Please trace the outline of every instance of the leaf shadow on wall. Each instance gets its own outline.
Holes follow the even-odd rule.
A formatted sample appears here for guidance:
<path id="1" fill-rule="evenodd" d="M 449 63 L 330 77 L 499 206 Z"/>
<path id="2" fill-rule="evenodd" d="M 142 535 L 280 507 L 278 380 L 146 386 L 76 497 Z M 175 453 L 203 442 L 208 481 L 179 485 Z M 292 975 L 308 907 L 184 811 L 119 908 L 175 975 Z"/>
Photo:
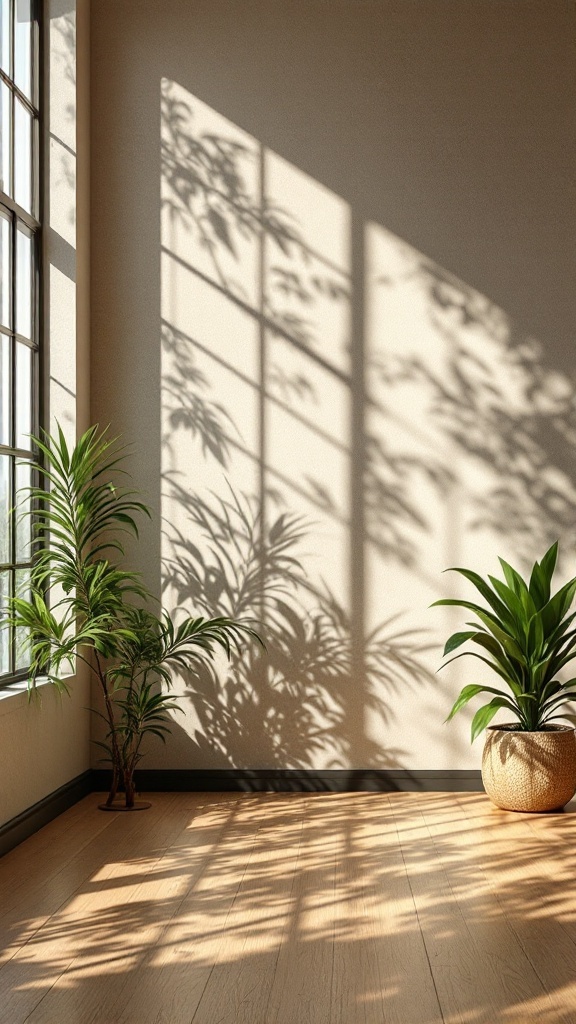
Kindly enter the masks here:
<path id="1" fill-rule="evenodd" d="M 330 767 L 349 767 L 351 750 L 345 721 L 351 686 L 350 619 L 328 589 L 314 587 L 296 556 L 306 536 L 305 523 L 289 513 L 282 512 L 263 533 L 257 501 L 231 491 L 229 499 L 187 495 L 173 480 L 171 494 L 186 511 L 188 529 L 185 535 L 171 530 L 172 558 L 166 563 L 165 582 L 178 597 L 179 605 L 209 616 L 224 614 L 261 622 L 260 610 L 264 607 L 265 654 L 254 647 L 234 656 L 229 667 L 204 667 L 186 690 L 201 724 L 196 738 L 200 763 L 206 767 L 219 754 L 219 763 L 249 766 L 256 750 L 264 765 L 293 769 L 312 764 L 329 749 L 337 749 L 341 755 Z M 366 707 L 384 713 L 376 692 L 381 687 L 407 686 L 426 675 L 417 657 L 425 646 L 390 620 L 365 639 Z M 373 768 L 395 764 L 400 752 L 373 750 Z"/>
<path id="2" fill-rule="evenodd" d="M 344 370 L 353 342 L 348 338 L 342 362 L 333 362 L 321 336 L 320 316 L 334 306 L 350 319 L 355 296 L 350 274 L 317 254 L 294 214 L 254 185 L 253 171 L 263 153 L 230 132 L 195 128 L 195 106 L 167 85 L 163 91 L 162 126 L 163 215 L 187 236 L 198 260 L 165 250 L 189 275 L 252 320 L 267 351 L 265 372 L 258 382 L 259 397 L 308 429 L 321 399 L 318 374 L 330 375 L 362 404 L 362 428 L 341 447 L 362 466 L 361 518 L 347 521 L 329 483 L 307 470 L 287 488 L 280 472 L 268 463 L 265 436 L 253 451 L 198 356 L 223 366 L 252 387 L 250 379 L 195 334 L 164 317 L 161 339 L 168 369 L 163 375 L 166 466 L 177 437 L 189 437 L 190 466 L 164 473 L 166 496 L 173 511 L 166 523 L 164 581 L 170 605 L 211 614 L 245 615 L 265 623 L 267 658 L 251 652 L 229 668 L 202 672 L 187 689 L 198 719 L 193 760 L 204 766 L 251 765 L 255 749 L 268 766 L 297 767 L 318 761 L 335 768 L 361 763 L 367 768 L 400 767 L 404 752 L 371 741 L 367 721 L 393 722 L 389 698 L 445 686 L 432 675 L 440 653 L 427 634 L 403 627 L 396 603 L 375 629 L 368 629 L 324 580 L 310 571 L 305 542 L 314 538 L 315 516 L 302 517 L 291 504 L 291 494 L 350 530 L 362 529 L 362 550 L 421 578 L 439 596 L 439 581 L 430 575 L 427 549 L 434 543 L 437 509 L 448 509 L 454 494 L 465 510 L 464 531 L 482 543 L 501 537 L 525 564 L 535 560 L 553 538 L 573 536 L 576 478 L 572 446 L 576 435 L 574 374 L 549 367 L 542 347 L 489 300 L 392 235 L 391 263 L 367 265 L 364 279 L 370 300 L 404 302 L 394 345 L 394 325 L 383 317 L 385 340 L 361 338 L 364 366 Z M 260 464 L 261 489 L 254 494 L 229 483 L 239 453 Z M 242 267 L 246 244 L 262 248 L 264 284 L 256 304 Z M 197 458 L 220 467 L 228 492 L 214 495 L 194 486 Z M 422 311 L 422 338 L 411 345 L 412 308 Z M 295 361 L 276 358 L 282 347 L 298 355 Z M 361 648 L 361 670 L 352 650 Z"/>
<path id="3" fill-rule="evenodd" d="M 230 668 L 202 669 L 187 690 L 198 721 L 193 762 L 203 766 L 250 765 L 257 749 L 259 761 L 269 766 L 295 768 L 316 763 L 343 768 L 359 762 L 350 724 L 351 711 L 389 721 L 385 693 L 414 687 L 431 679 L 422 657 L 428 647 L 423 633 L 405 629 L 396 613 L 362 635 L 362 679 L 354 677 L 351 614 L 323 578 L 309 572 L 306 547 L 314 532 L 315 520 L 292 509 L 266 460 L 262 440 L 259 453 L 249 451 L 234 420 L 234 411 L 220 403 L 209 374 L 197 364 L 203 344 L 165 319 L 162 326 L 162 343 L 168 369 L 163 375 L 166 465 L 176 435 L 189 437 L 193 456 L 220 466 L 226 486 L 223 496 L 194 488 L 195 469 L 164 472 L 165 499 L 173 513 L 165 524 L 164 586 L 171 605 L 206 615 L 228 614 L 262 622 L 267 654 L 252 650 L 234 658 Z M 256 321 L 267 342 L 279 338 L 310 361 L 310 374 L 303 366 L 291 370 L 271 356 L 265 379 L 259 382 L 260 394 L 285 409 L 304 426 L 308 425 L 306 407 L 318 403 L 316 366 L 333 373 L 349 387 L 349 377 L 326 363 L 311 314 L 317 301 L 350 304 L 350 283 L 319 261 L 301 235 L 295 218 L 277 204 L 252 194 L 242 165 L 252 156 L 237 140 L 213 133 L 192 132 L 192 106 L 175 98 L 169 87 L 164 91 L 162 166 L 165 213 L 193 236 L 210 269 L 186 268 Z M 388 460 L 386 483 L 378 477 L 387 455 L 365 438 L 353 438 L 347 453 L 366 451 L 368 488 L 388 497 L 388 515 L 381 525 L 380 546 L 400 551 L 403 517 L 420 518 L 401 491 L 405 465 Z M 229 271 L 244 239 L 266 245 L 270 258 L 260 308 L 255 308 L 239 274 Z M 321 514 L 339 518 L 338 502 L 324 482 L 305 472 L 293 489 Z M 238 451 L 263 463 L 260 493 L 245 493 L 228 479 Z M 361 764 L 368 769 L 399 766 L 403 751 L 386 749 L 362 736 Z"/>
<path id="4" fill-rule="evenodd" d="M 469 502 L 474 510 L 469 522 L 470 531 L 488 531 L 516 554 L 526 571 L 557 538 L 563 542 L 564 563 L 572 562 L 576 537 L 576 374 L 567 359 L 553 360 L 541 342 L 484 297 L 420 255 L 403 275 L 417 281 L 425 297 L 430 324 L 445 345 L 446 359 L 440 369 L 413 352 L 377 362 L 372 372 L 391 393 L 415 385 L 425 396 L 427 413 L 446 448 L 463 456 L 482 473 L 483 486 L 469 495 Z M 437 480 L 449 489 L 455 477 L 445 466 L 446 474 Z M 379 282 L 386 289 L 394 283 L 389 279 Z"/>

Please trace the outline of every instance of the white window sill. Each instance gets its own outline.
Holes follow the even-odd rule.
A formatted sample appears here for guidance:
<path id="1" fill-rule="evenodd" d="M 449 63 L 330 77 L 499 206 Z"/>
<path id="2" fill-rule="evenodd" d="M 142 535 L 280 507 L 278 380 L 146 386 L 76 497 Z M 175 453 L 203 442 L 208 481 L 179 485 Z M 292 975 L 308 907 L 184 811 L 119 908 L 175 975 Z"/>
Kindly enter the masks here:
<path id="1" fill-rule="evenodd" d="M 28 681 L 26 679 L 8 684 L 0 689 L 0 717 L 7 714 L 11 713 L 20 707 L 29 703 L 28 686 Z M 36 689 L 40 691 L 47 686 L 52 685 L 46 677 L 36 679 Z"/>

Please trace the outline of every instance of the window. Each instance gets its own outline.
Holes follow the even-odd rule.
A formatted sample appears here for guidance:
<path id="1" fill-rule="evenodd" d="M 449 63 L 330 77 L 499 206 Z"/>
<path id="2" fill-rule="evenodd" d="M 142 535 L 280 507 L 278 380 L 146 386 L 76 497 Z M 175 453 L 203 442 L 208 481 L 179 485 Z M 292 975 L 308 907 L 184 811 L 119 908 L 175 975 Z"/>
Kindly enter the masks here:
<path id="1" fill-rule="evenodd" d="M 30 459 L 33 455 L 29 434 L 37 431 L 39 422 L 39 262 L 40 255 L 39 136 L 39 23 L 36 0 L 0 0 L 0 605 L 4 607 L 9 596 L 26 593 L 31 559 L 31 534 L 30 519 L 21 515 L 22 505 L 14 513 L 17 492 L 31 483 Z M 5 629 L 0 631 L 0 684 L 25 675 L 26 657 L 19 649 L 21 639 Z"/>

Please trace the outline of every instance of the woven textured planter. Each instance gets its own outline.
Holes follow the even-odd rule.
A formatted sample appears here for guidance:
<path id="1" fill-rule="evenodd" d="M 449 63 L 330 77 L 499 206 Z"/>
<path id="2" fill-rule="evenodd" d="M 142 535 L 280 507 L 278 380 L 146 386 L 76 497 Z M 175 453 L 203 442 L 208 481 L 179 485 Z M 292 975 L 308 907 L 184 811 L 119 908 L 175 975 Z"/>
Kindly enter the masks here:
<path id="1" fill-rule="evenodd" d="M 576 737 L 574 729 L 566 726 L 556 726 L 540 732 L 520 732 L 514 724 L 488 727 L 482 762 L 482 777 L 485 789 L 491 800 L 502 809 L 533 812 L 542 812 L 561 809 L 573 797 L 576 790 Z"/>

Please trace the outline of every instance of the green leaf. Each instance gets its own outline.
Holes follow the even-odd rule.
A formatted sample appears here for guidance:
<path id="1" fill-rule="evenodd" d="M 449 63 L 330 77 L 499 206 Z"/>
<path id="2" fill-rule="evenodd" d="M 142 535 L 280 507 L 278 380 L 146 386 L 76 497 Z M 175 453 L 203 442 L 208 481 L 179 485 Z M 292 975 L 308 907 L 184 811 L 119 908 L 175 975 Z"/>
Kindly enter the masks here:
<path id="1" fill-rule="evenodd" d="M 468 684 L 462 689 L 449 714 L 445 721 L 450 721 L 472 698 L 480 693 L 488 692 L 496 694 L 503 697 L 505 696 L 502 692 L 496 689 L 488 687 L 482 684 Z"/>
<path id="2" fill-rule="evenodd" d="M 449 638 L 444 647 L 443 656 L 446 656 L 456 649 L 468 640 L 475 636 L 475 632 L 471 631 L 466 632 L 459 632 L 454 634 Z"/>
<path id="3" fill-rule="evenodd" d="M 559 705 L 566 702 L 571 701 L 576 699 L 576 691 L 563 689 L 553 696 L 551 696 L 544 702 L 542 702 L 541 707 L 542 713 L 548 713 Z"/>
<path id="4" fill-rule="evenodd" d="M 539 610 L 548 602 L 550 594 L 550 586 L 542 569 L 537 561 L 532 569 L 529 585 L 529 592 L 534 602 L 536 609 Z"/>
<path id="5" fill-rule="evenodd" d="M 505 623 L 512 623 L 513 619 L 507 606 L 493 591 L 480 575 L 470 570 L 458 567 L 452 567 L 446 571 L 453 571 L 458 573 L 463 576 L 472 583 L 492 608 L 498 617 Z"/>
<path id="6" fill-rule="evenodd" d="M 549 699 L 562 690 L 563 686 L 568 684 L 563 684 L 557 680 L 551 680 L 542 688 L 541 695 L 541 700 L 544 704 Z"/>
<path id="7" fill-rule="evenodd" d="M 505 681 L 512 693 L 506 704 L 518 718 L 523 728 L 531 729 L 563 701 L 573 699 L 572 692 L 557 681 L 557 673 L 576 658 L 576 629 L 570 629 L 576 614 L 570 610 L 576 594 L 576 576 L 565 584 L 550 598 L 551 583 L 558 556 L 558 542 L 554 542 L 540 563 L 534 562 L 528 584 L 508 562 L 499 558 L 506 582 L 489 575 L 486 582 L 478 574 L 460 568 L 454 569 L 473 583 L 488 603 L 489 608 L 457 599 L 444 599 L 434 603 L 439 605 L 455 606 L 471 610 L 479 621 L 465 623 L 476 632 L 459 632 L 450 637 L 444 653 L 451 653 L 467 641 L 488 651 L 489 659 L 470 651 L 458 653 L 444 664 L 468 655 L 481 659 Z"/>
<path id="8" fill-rule="evenodd" d="M 247 642 L 265 645 L 251 621 L 223 616 L 188 618 L 176 625 L 166 614 L 161 617 L 131 603 L 138 601 L 148 606 L 152 599 L 138 575 L 121 567 L 118 560 L 124 555 L 120 537 L 127 532 L 138 535 L 138 518 L 151 513 L 127 484 L 123 464 L 127 450 L 95 425 L 85 432 L 71 449 L 59 424 L 54 437 L 44 433 L 34 441 L 45 465 L 35 464 L 47 486 L 30 490 L 34 503 L 34 551 L 30 599 L 15 598 L 9 605 L 9 620 L 12 626 L 27 631 L 30 662 L 30 693 L 41 673 L 61 689 L 66 688 L 61 671 L 79 658 L 90 668 L 107 697 L 105 741 L 98 741 L 119 770 L 132 770 L 142 755 L 138 752 L 143 735 L 150 734 L 163 740 L 170 729 L 172 712 L 183 711 L 177 700 L 168 696 L 172 668 L 188 669 L 214 658 L 221 649 L 229 658 Z M 285 524 L 292 522 L 286 518 L 277 528 L 273 541 L 281 549 Z M 255 587 L 260 587 L 261 567 L 254 567 Z M 58 592 L 50 608 L 46 592 Z M 233 559 L 229 567 L 236 573 L 237 565 Z"/>
<path id="9" fill-rule="evenodd" d="M 498 595 L 512 617 L 512 620 L 519 626 L 527 622 L 525 610 L 522 601 L 513 590 L 500 580 L 493 576 L 489 575 L 489 579 Z"/>
<path id="10" fill-rule="evenodd" d="M 518 681 L 518 672 L 516 668 L 510 661 L 497 639 L 493 636 L 483 632 L 476 632 L 471 641 L 487 650 L 499 665 L 502 670 L 503 677 L 514 692 L 520 692 L 520 687 Z"/>
<path id="11" fill-rule="evenodd" d="M 516 594 L 519 598 L 527 590 L 526 583 L 517 571 L 503 559 L 499 556 L 499 561 L 502 567 L 507 584 Z"/>
<path id="12" fill-rule="evenodd" d="M 541 573 L 547 587 L 548 593 L 550 593 L 551 583 L 557 561 L 559 542 L 555 541 L 546 553 L 541 561 L 540 565 Z"/>
<path id="13" fill-rule="evenodd" d="M 513 637 L 496 622 L 492 617 L 487 615 L 480 610 L 476 612 L 480 619 L 493 636 L 498 640 L 509 656 L 522 665 L 526 665 L 526 659 L 517 640 Z"/>
<path id="14" fill-rule="evenodd" d="M 497 674 L 509 685 L 509 679 L 508 675 L 498 664 L 493 662 L 474 651 L 470 651 L 466 652 L 462 652 L 451 658 L 440 667 L 439 671 L 445 668 L 453 662 L 463 657 L 472 657 L 480 660 L 487 665 Z"/>
<path id="15" fill-rule="evenodd" d="M 476 712 L 472 721 L 471 730 L 471 741 L 473 742 L 478 736 L 490 723 L 500 709 L 506 707 L 514 709 L 507 700 L 501 697 L 494 697 L 488 704 L 484 705 Z"/>
<path id="16" fill-rule="evenodd" d="M 572 602 L 576 593 L 576 578 L 566 583 L 550 600 L 541 610 L 542 622 L 545 636 L 549 635 L 559 628 Z"/>
<path id="17" fill-rule="evenodd" d="M 533 663 L 537 662 L 542 655 L 544 642 L 544 633 L 541 612 L 536 612 L 529 621 L 527 639 L 527 651 L 529 660 Z"/>
<path id="18" fill-rule="evenodd" d="M 492 612 L 483 608 L 475 603 L 466 600 L 447 598 L 449 599 L 440 599 L 433 602 L 429 607 L 448 606 L 460 607 L 474 612 L 481 620 L 487 624 L 489 629 L 493 626 L 503 632 L 507 632 L 502 624 L 501 620 Z M 510 639 L 511 634 L 507 633 Z M 489 622 L 492 626 L 488 625 Z"/>

